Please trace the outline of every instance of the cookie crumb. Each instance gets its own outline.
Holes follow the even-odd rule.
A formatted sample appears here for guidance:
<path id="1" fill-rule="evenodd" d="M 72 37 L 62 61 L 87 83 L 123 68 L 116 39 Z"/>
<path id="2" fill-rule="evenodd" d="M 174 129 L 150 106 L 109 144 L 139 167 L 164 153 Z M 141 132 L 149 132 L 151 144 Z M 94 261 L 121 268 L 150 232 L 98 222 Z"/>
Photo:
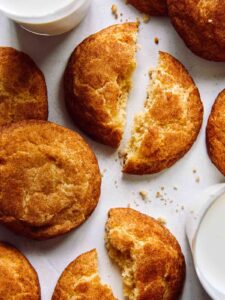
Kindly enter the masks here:
<path id="1" fill-rule="evenodd" d="M 173 189 L 177 191 L 178 190 L 177 186 L 174 186 Z"/>
<path id="2" fill-rule="evenodd" d="M 116 5 L 114 3 L 111 8 L 111 11 L 115 18 L 117 19 L 118 17 L 118 10 Z"/>
<path id="3" fill-rule="evenodd" d="M 157 220 L 160 224 L 161 225 L 165 226 L 167 223 L 166 219 L 165 219 L 161 217 L 157 218 Z"/>
<path id="4" fill-rule="evenodd" d="M 123 159 L 125 155 L 124 151 L 123 150 L 119 150 L 118 153 L 118 157 L 121 159 Z"/>
<path id="5" fill-rule="evenodd" d="M 161 190 L 163 191 L 165 189 L 164 186 L 161 186 Z"/>
<path id="6" fill-rule="evenodd" d="M 200 182 L 200 177 L 199 176 L 197 177 L 196 178 L 195 180 L 197 184 L 198 183 Z"/>
<path id="7" fill-rule="evenodd" d="M 194 174 L 198 172 L 197 171 L 196 169 L 193 169 L 193 172 Z"/>
<path id="8" fill-rule="evenodd" d="M 146 14 L 144 14 L 142 18 L 142 19 L 144 23 L 148 23 L 150 20 L 150 16 Z"/>
<path id="9" fill-rule="evenodd" d="M 156 37 L 154 39 L 155 44 L 159 45 L 157 44 L 159 44 L 159 39 L 160 38 Z"/>
<path id="10" fill-rule="evenodd" d="M 161 193 L 160 192 L 156 192 L 156 198 L 158 198 L 162 197 Z"/>
<path id="11" fill-rule="evenodd" d="M 140 18 L 138 17 L 137 16 L 136 21 L 139 28 L 140 25 Z"/>
<path id="12" fill-rule="evenodd" d="M 145 200 L 146 199 L 148 194 L 147 193 L 147 192 L 142 190 L 142 191 L 139 192 L 140 197 L 141 195 L 142 200 Z"/>

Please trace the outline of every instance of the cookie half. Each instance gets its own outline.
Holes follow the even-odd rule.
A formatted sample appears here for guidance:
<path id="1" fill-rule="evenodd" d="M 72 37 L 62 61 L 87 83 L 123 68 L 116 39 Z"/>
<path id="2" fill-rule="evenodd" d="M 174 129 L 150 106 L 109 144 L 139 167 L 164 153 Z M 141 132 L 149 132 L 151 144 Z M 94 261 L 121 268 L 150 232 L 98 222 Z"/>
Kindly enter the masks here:
<path id="1" fill-rule="evenodd" d="M 50 122 L 44 121 L 30 121 L 32 120 L 15 123 L 0 130 L 0 172 L 1 176 L 0 185 L 0 223 L 6 226 L 17 233 L 35 239 L 45 239 L 57 236 L 65 233 L 80 225 L 85 221 L 95 208 L 99 200 L 101 180 L 98 163 L 94 154 L 90 148 L 82 138 L 76 133 L 68 129 Z"/>
<path id="2" fill-rule="evenodd" d="M 29 262 L 22 253 L 15 248 L 5 243 L 0 242 L 0 299 L 9 300 L 19 299 L 20 300 L 41 300 L 39 282 L 37 273 Z"/>
<path id="3" fill-rule="evenodd" d="M 179 245 L 175 238 L 167 229 L 154 219 L 137 211 L 127 208 L 116 208 L 109 211 L 109 218 L 106 227 L 106 246 L 109 255 L 121 269 L 122 273 L 124 288 L 124 296 L 131 300 L 142 300 L 146 299 L 162 300 L 160 299 L 170 300 L 177 299 L 182 290 L 185 276 L 185 261 Z"/>
<path id="4" fill-rule="evenodd" d="M 140 11 L 146 14 L 148 14 L 152 16 L 163 16 L 167 15 L 167 7 L 166 0 L 128 0 L 127 3 L 132 5 Z"/>
<path id="5" fill-rule="evenodd" d="M 65 98 L 68 109 L 76 125 L 91 137 L 97 141 L 113 147 L 118 147 L 122 137 L 125 123 L 125 110 L 128 94 L 131 87 L 131 76 L 136 65 L 135 59 L 136 47 L 136 38 L 138 27 L 137 23 L 125 23 L 106 28 L 97 33 L 93 34 L 78 45 L 72 54 L 65 72 L 64 80 Z"/>
<path id="6" fill-rule="evenodd" d="M 102 283 L 98 273 L 98 267 L 97 254 L 96 250 L 92 250 L 85 253 L 76 258 L 73 262 L 71 262 L 63 272 L 58 281 L 53 294 L 52 300 L 68 300 L 72 299 L 87 300 L 92 300 L 96 299 L 103 300 L 116 300 L 110 288 Z"/>
<path id="7" fill-rule="evenodd" d="M 225 15 L 225 2 L 220 0 L 207 1 L 199 0 L 167 0 L 169 16 L 170 16 L 172 23 L 179 34 L 191 51 L 205 59 L 216 61 L 225 61 L 225 21 L 224 23 Z"/>
<path id="8" fill-rule="evenodd" d="M 124 161 L 123 172 L 133 174 L 150 174 L 159 172 L 171 166 L 185 154 L 189 150 L 196 139 L 201 128 L 203 117 L 203 108 L 198 90 L 196 86 L 188 72 L 181 63 L 168 53 L 160 52 L 158 64 L 157 68 L 150 73 L 151 79 L 150 84 L 148 89 L 144 112 L 137 115 L 135 120 L 131 138 L 124 151 Z"/>
<path id="9" fill-rule="evenodd" d="M 48 116 L 48 109 L 47 92 L 45 80 L 43 73 L 39 69 L 30 57 L 22 52 L 21 52 L 9 47 L 0 47 L 0 126 L 6 125 L 17 121 L 29 119 L 36 119 L 47 120 Z"/>
<path id="10" fill-rule="evenodd" d="M 224 133 L 225 127 L 225 90 L 223 90 L 218 96 L 212 108 L 212 110 L 210 115 L 208 121 L 206 132 L 206 137 L 208 153 L 211 160 L 223 175 L 225 175 L 225 137 Z"/>

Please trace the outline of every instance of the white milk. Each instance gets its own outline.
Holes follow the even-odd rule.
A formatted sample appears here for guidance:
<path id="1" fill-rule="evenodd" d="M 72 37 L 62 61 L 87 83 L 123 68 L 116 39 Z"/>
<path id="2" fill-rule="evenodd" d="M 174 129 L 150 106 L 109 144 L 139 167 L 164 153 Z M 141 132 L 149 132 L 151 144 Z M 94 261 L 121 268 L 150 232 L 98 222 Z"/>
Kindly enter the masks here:
<path id="1" fill-rule="evenodd" d="M 0 0 L 0 10 L 5 13 L 8 17 L 21 25 L 26 29 L 35 33 L 46 35 L 54 35 L 61 34 L 70 30 L 79 24 L 86 14 L 92 0 Z"/>
<path id="2" fill-rule="evenodd" d="M 55 13 L 56 11 L 61 9 L 73 2 L 73 0 L 0 0 L 0 7 L 4 7 L 4 9 L 12 14 L 19 15 L 19 16 L 36 17 L 44 16 L 50 14 Z"/>
<path id="3" fill-rule="evenodd" d="M 205 287 L 214 295 L 214 299 L 219 300 L 225 299 L 225 193 L 212 204 L 206 212 L 201 222 L 197 233 L 193 251 L 194 259 L 197 271 L 199 276 L 204 282 Z M 218 291 L 218 293 L 211 292 L 214 291 Z"/>

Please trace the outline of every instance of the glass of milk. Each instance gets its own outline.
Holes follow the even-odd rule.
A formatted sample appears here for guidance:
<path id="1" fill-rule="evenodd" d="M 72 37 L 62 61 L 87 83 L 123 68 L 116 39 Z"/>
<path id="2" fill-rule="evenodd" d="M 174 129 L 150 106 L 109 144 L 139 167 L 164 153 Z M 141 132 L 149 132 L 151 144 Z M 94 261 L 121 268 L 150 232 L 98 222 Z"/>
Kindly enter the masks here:
<path id="1" fill-rule="evenodd" d="M 214 300 L 225 300 L 225 184 L 219 184 L 209 188 L 201 193 L 194 201 L 189 210 L 186 225 L 186 230 L 192 253 L 196 271 L 200 281 L 207 292 Z"/>
<path id="2" fill-rule="evenodd" d="M 39 34 L 44 35 L 58 35 L 69 31 L 79 24 L 86 14 L 92 0 L 0 0 L 0 11 L 4 12 L 9 18 L 18 23 L 23 27 L 29 31 Z"/>

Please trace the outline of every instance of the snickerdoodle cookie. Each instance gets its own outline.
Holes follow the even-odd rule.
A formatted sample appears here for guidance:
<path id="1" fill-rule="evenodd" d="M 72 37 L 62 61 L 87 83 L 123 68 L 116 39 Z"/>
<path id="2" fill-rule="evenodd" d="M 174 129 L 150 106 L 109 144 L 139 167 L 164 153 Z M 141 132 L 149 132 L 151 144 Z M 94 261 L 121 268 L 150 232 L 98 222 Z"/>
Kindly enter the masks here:
<path id="1" fill-rule="evenodd" d="M 173 25 L 188 47 L 196 54 L 206 59 L 216 61 L 225 61 L 225 1 L 223 0 L 174 0 L 167 0 L 169 14 Z"/>
<path id="2" fill-rule="evenodd" d="M 167 7 L 166 0 L 127 0 L 127 4 L 128 3 L 132 5 L 140 11 L 146 14 L 148 14 L 154 16 L 160 16 L 167 15 Z"/>
<path id="3" fill-rule="evenodd" d="M 124 151 L 124 163 L 123 170 L 125 173 L 138 174 L 149 174 L 159 172 L 171 166 L 185 154 L 191 147 L 197 137 L 202 124 L 203 114 L 203 108 L 198 90 L 190 75 L 181 63 L 169 54 L 160 51 L 160 54 L 157 68 L 151 72 L 151 79 L 147 95 L 144 112 L 137 115 L 134 124 L 132 135 Z"/>
<path id="4" fill-rule="evenodd" d="M 0 185 L 0 223 L 17 233 L 35 239 L 46 239 L 66 233 L 80 225 L 85 221 L 95 208 L 99 200 L 101 180 L 98 163 L 94 154 L 90 148 L 83 139 L 76 133 L 68 129 L 53 123 L 45 121 L 34 121 L 31 120 L 18 122 L 0 129 L 0 172 L 1 176 Z"/>
<path id="5" fill-rule="evenodd" d="M 86 300 L 116 300 L 110 288 L 102 283 L 98 273 L 98 267 L 97 254 L 96 250 L 92 250 L 81 255 L 71 262 L 63 272 L 58 281 L 53 294 L 52 300 L 69 300 L 73 299 Z"/>
<path id="6" fill-rule="evenodd" d="M 0 126 L 9 124 L 17 121 L 29 119 L 39 119 L 46 120 L 48 116 L 47 90 L 44 76 L 29 56 L 21 52 L 9 47 L 0 47 Z"/>
<path id="7" fill-rule="evenodd" d="M 176 239 L 167 229 L 154 219 L 135 210 L 127 208 L 116 208 L 109 211 L 109 218 L 106 227 L 106 247 L 110 256 L 118 265 L 122 271 L 124 290 L 124 296 L 131 300 L 147 300 L 151 299 L 158 300 L 164 299 L 169 300 L 177 299 L 182 289 L 185 276 L 185 261 L 179 245 Z"/>
<path id="8" fill-rule="evenodd" d="M 3 300 L 41 300 L 39 282 L 37 273 L 29 262 L 22 253 L 15 248 L 5 243 L 0 242 L 0 299 Z"/>
<path id="9" fill-rule="evenodd" d="M 212 108 L 212 110 L 210 115 L 208 121 L 206 132 L 206 137 L 208 152 L 210 157 L 212 161 L 219 170 L 225 175 L 225 133 L 224 135 L 225 127 L 225 90 L 223 90 L 218 96 Z"/>
<path id="10" fill-rule="evenodd" d="M 118 147 L 122 137 L 125 123 L 125 110 L 128 94 L 131 87 L 131 76 L 135 67 L 136 38 L 138 27 L 137 23 L 125 23 L 106 28 L 90 36 L 77 46 L 72 54 L 65 72 L 64 80 L 65 92 L 65 98 L 68 109 L 76 125 L 97 141 L 113 147 Z"/>

